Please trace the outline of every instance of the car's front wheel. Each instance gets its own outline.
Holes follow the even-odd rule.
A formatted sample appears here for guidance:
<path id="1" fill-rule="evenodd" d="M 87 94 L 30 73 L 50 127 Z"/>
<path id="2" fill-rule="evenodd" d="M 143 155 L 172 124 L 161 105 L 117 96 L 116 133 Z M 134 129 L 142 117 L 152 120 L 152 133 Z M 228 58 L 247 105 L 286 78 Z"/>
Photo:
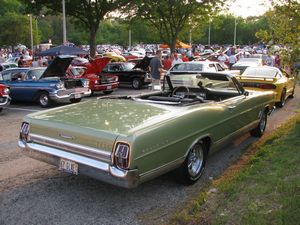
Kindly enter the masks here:
<path id="1" fill-rule="evenodd" d="M 266 128 L 267 122 L 267 113 L 265 110 L 263 113 L 262 111 L 261 117 L 259 123 L 254 129 L 250 131 L 250 134 L 255 137 L 261 137 L 263 134 Z"/>
<path id="2" fill-rule="evenodd" d="M 195 183 L 201 176 L 204 170 L 206 161 L 207 153 L 206 145 L 204 143 L 200 142 L 196 144 L 190 149 L 190 150 L 184 162 L 178 170 L 178 177 L 180 182 L 189 185 Z"/>
<path id="3" fill-rule="evenodd" d="M 39 93 L 38 97 L 38 101 L 41 107 L 46 108 L 51 106 L 52 105 L 52 101 L 49 96 L 49 93 L 47 92 L 43 92 Z"/>
<path id="4" fill-rule="evenodd" d="M 132 81 L 132 87 L 135 89 L 140 89 L 142 86 L 142 81 L 138 78 L 134 78 Z"/>

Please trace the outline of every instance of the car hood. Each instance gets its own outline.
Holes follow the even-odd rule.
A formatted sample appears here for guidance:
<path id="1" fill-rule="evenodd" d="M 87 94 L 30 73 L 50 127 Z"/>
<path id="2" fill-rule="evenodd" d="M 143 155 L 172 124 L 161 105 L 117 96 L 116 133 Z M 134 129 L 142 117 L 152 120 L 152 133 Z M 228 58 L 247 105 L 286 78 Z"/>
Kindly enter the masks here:
<path id="1" fill-rule="evenodd" d="M 70 56 L 57 56 L 47 68 L 42 75 L 41 78 L 54 77 L 64 77 L 66 74 L 66 72 L 74 57 Z"/>
<path id="2" fill-rule="evenodd" d="M 106 99 L 102 99 L 98 100 L 93 100 L 58 108 L 32 114 L 29 115 L 29 119 L 34 120 L 43 121 L 47 123 L 52 123 L 58 125 L 57 130 L 61 126 L 70 126 L 77 130 L 82 128 L 92 130 L 96 132 L 103 132 L 112 135 L 128 135 L 137 130 L 137 127 L 142 127 L 146 124 L 149 125 L 154 124 L 159 122 L 159 117 L 163 115 L 171 112 L 171 109 L 165 108 L 159 105 L 147 104 L 137 102 L 130 100 Z"/>

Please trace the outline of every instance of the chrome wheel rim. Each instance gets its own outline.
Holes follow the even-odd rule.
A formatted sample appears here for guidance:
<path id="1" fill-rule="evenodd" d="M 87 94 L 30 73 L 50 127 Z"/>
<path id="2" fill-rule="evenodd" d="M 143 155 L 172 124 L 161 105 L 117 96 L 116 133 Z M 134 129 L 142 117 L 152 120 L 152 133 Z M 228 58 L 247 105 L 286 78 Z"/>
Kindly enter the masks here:
<path id="1" fill-rule="evenodd" d="M 40 96 L 40 104 L 44 106 L 47 105 L 49 100 L 47 95 L 45 94 L 44 94 Z"/>
<path id="2" fill-rule="evenodd" d="M 193 177 L 197 176 L 200 173 L 203 163 L 204 160 L 203 149 L 201 145 L 195 145 L 191 151 L 190 152 L 188 158 L 188 170 L 189 174 Z"/>
<path id="3" fill-rule="evenodd" d="M 133 87 L 135 88 L 139 88 L 139 81 L 135 79 L 134 81 L 133 79 Z"/>

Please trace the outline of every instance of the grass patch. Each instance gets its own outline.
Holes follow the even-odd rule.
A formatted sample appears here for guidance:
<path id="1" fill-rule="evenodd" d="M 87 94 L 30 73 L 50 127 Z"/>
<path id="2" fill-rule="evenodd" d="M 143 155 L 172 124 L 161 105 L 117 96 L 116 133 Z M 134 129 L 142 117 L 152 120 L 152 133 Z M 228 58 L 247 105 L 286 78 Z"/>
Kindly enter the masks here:
<path id="1" fill-rule="evenodd" d="M 300 218 L 300 132 L 300 112 L 295 116 L 270 135 L 253 144 L 249 149 L 236 164 L 227 169 L 223 175 L 213 183 L 210 189 L 214 188 L 218 191 L 211 194 L 206 190 L 200 194 L 200 197 L 188 205 L 187 209 L 179 213 L 171 220 L 170 224 L 247 224 L 251 225 L 276 224 L 299 224 Z"/>

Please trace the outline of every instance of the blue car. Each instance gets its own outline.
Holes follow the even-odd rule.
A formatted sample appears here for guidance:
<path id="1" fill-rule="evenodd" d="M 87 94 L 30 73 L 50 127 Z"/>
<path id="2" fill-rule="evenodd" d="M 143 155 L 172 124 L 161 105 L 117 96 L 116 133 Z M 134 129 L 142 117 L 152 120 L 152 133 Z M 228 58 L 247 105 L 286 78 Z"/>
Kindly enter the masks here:
<path id="1" fill-rule="evenodd" d="M 13 101 L 36 101 L 43 107 L 50 107 L 53 103 L 70 101 L 72 103 L 80 102 L 82 98 L 91 94 L 87 80 L 83 79 L 69 78 L 65 77 L 67 68 L 68 68 L 73 58 L 69 56 L 65 57 L 56 57 L 52 63 L 46 68 L 14 68 L 3 71 L 0 77 L 0 82 L 10 88 L 10 96 Z"/>

